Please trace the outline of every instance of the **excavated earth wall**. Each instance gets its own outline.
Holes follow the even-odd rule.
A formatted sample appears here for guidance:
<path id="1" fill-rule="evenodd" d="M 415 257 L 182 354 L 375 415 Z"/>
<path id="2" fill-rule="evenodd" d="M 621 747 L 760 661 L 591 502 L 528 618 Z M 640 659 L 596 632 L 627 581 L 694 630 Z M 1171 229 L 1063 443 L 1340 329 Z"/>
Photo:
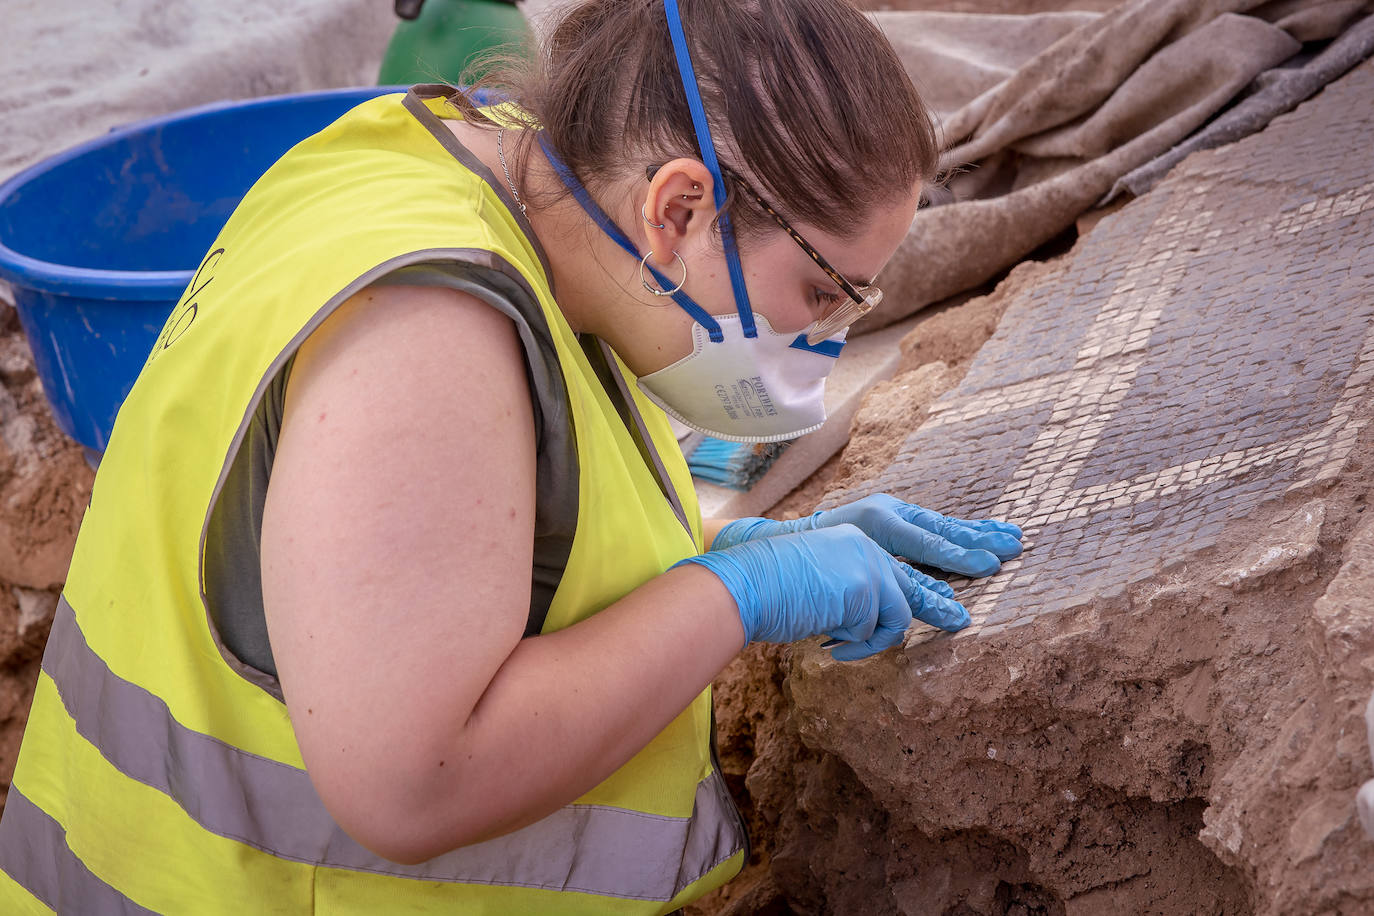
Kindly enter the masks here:
<path id="1" fill-rule="evenodd" d="M 1372 770 L 1363 713 L 1374 687 L 1374 475 L 1374 159 L 1374 64 L 1366 64 L 1266 130 L 1234 146 L 1190 157 L 1157 189 L 1104 220 L 1062 259 L 1012 274 L 1000 325 L 953 390 L 925 405 L 932 366 L 916 368 L 873 394 L 858 418 L 906 415 L 919 423 L 883 469 L 832 486 L 825 505 L 883 490 L 966 517 L 1005 516 L 1025 526 L 1027 551 L 990 581 L 955 583 L 975 622 L 956 636 L 914 630 L 905 647 L 862 663 L 836 664 L 816 645 L 754 651 L 719 682 L 724 758 L 761 840 L 754 865 L 738 885 L 700 911 L 889 914 L 1353 914 L 1374 912 L 1374 843 L 1359 828 L 1353 796 Z M 849 449 L 875 446 L 860 434 Z"/>

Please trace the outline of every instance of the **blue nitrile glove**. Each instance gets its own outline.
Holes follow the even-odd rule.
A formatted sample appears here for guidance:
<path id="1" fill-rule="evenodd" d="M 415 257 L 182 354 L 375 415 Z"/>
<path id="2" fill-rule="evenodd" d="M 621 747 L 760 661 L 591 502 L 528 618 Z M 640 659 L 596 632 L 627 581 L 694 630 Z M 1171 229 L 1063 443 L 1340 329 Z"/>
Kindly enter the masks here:
<path id="1" fill-rule="evenodd" d="M 869 496 L 852 503 L 795 520 L 777 521 L 761 518 L 742 518 L 727 525 L 718 533 L 711 546 L 713 550 L 727 548 L 748 541 L 845 524 L 854 524 L 890 553 L 924 565 L 972 577 L 991 575 L 999 569 L 1001 561 L 1017 557 L 1021 552 L 1021 529 L 1013 524 L 992 520 L 969 521 L 945 516 L 884 494 Z"/>
<path id="2" fill-rule="evenodd" d="M 679 561 L 704 566 L 719 577 L 737 603 L 747 641 L 789 642 L 825 633 L 846 643 L 831 650 L 837 660 L 864 658 L 899 643 L 914 617 L 949 631 L 967 627 L 970 618 L 962 605 L 926 586 L 928 579 L 895 558 L 852 524 L 833 527 L 755 540 Z"/>

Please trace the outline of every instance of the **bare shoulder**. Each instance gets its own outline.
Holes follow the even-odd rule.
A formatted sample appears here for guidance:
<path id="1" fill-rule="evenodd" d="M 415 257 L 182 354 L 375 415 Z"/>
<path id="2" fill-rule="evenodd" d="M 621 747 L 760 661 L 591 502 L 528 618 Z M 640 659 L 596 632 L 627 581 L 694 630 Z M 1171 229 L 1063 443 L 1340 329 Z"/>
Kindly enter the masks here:
<path id="1" fill-rule="evenodd" d="M 415 735 L 470 709 L 521 637 L 528 611 L 534 516 L 535 439 L 530 398 L 518 336 L 510 320 L 483 302 L 454 290 L 414 287 L 381 287 L 361 292 L 339 308 L 302 345 L 289 381 L 283 425 L 264 511 L 262 538 L 263 595 L 271 643 L 301 748 L 322 797 L 355 791 L 370 772 L 405 772 L 393 757 L 415 746 Z"/>
<path id="2" fill-rule="evenodd" d="M 507 469 L 500 480 L 516 493 L 532 493 L 534 430 L 522 352 L 513 323 L 497 310 L 467 294 L 442 288 L 395 286 L 365 290 L 348 301 L 301 345 L 288 386 L 278 461 L 305 461 L 315 475 L 364 475 L 401 493 L 426 485 L 441 486 L 450 493 L 470 482 L 480 484 L 499 468 Z M 375 458 L 375 466 L 363 468 L 361 457 Z"/>

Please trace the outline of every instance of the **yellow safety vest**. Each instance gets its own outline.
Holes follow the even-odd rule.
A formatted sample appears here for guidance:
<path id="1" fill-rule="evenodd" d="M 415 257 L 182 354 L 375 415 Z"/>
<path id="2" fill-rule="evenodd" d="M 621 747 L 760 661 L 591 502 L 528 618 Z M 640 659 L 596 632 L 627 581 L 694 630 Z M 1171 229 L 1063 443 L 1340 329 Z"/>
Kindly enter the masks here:
<path id="1" fill-rule="evenodd" d="M 47 650 L 0 832 L 0 912 L 297 913 L 665 913 L 702 895 L 737 874 L 747 852 L 742 822 L 713 763 L 711 697 L 707 689 L 641 752 L 585 796 L 528 828 L 412 866 L 392 864 L 360 847 L 333 822 L 307 777 L 285 704 L 234 668 L 209 623 L 203 589 L 203 534 L 214 497 L 264 389 L 306 336 L 345 299 L 386 274 L 411 264 L 450 261 L 498 268 L 533 292 L 551 329 L 566 386 L 580 464 L 578 517 L 567 566 L 543 624 L 546 633 L 585 619 L 700 548 L 700 518 L 687 469 L 662 412 L 627 385 L 630 408 L 649 452 L 661 456 L 662 487 L 557 306 L 535 248 L 484 168 L 458 145 L 439 118 L 457 116 L 432 89 L 368 101 L 288 153 L 255 186 L 231 218 L 170 318 L 119 416 L 95 483 Z"/>

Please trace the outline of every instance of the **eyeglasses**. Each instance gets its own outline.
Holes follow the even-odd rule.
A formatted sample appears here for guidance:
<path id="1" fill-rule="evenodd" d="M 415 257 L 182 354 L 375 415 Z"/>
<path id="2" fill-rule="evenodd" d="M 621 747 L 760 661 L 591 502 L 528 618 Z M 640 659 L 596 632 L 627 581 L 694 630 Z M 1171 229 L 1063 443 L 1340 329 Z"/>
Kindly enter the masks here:
<path id="1" fill-rule="evenodd" d="M 883 292 L 877 286 L 869 285 L 856 287 L 846 279 L 812 246 L 793 228 L 791 224 L 757 193 L 741 175 L 721 163 L 722 174 L 737 184 L 742 191 L 765 211 L 849 297 L 849 301 L 841 303 L 815 323 L 807 334 L 807 343 L 814 346 L 833 336 L 864 317 L 883 301 Z M 647 170 L 648 180 L 652 179 L 662 165 L 650 165 Z"/>

